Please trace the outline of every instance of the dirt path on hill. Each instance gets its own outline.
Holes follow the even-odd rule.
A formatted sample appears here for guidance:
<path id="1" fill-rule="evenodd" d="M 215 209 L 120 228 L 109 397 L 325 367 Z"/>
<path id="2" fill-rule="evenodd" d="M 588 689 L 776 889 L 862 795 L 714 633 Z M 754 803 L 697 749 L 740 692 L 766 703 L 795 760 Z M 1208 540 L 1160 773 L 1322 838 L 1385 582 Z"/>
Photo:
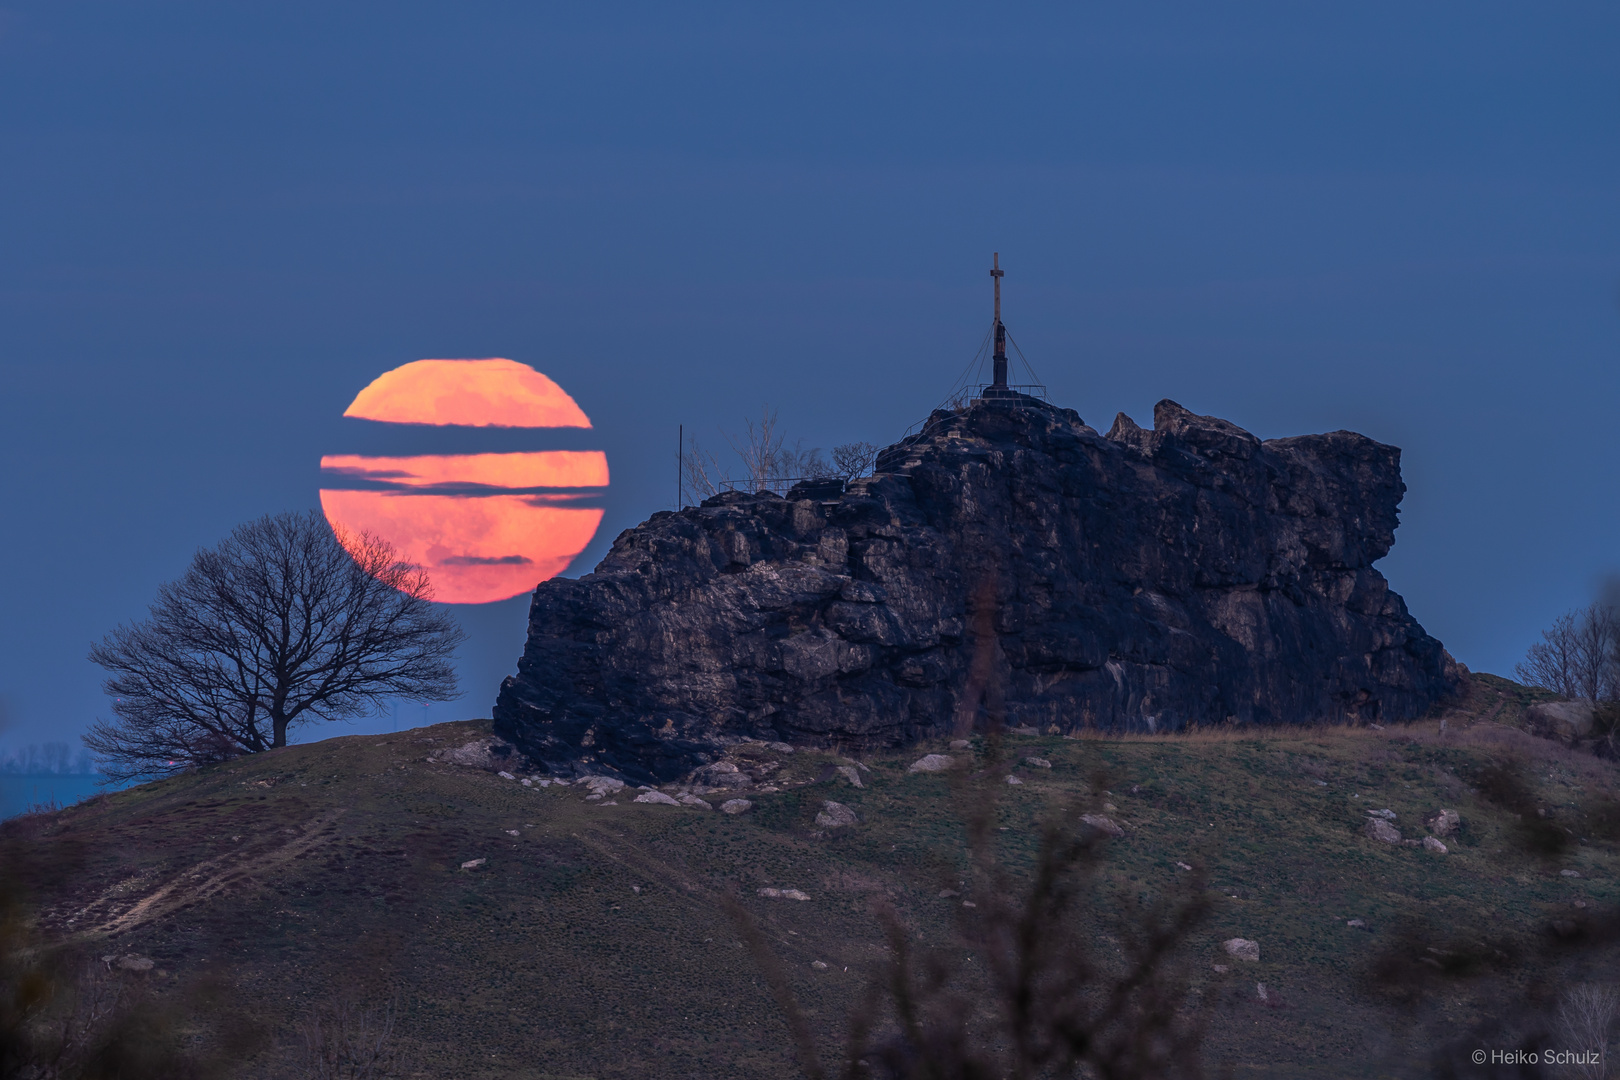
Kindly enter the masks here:
<path id="1" fill-rule="evenodd" d="M 142 878 L 129 879 L 103 891 L 102 895 L 66 920 L 65 925 L 69 929 L 91 917 L 103 919 L 94 925 L 72 932 L 80 939 L 104 938 L 121 934 L 249 882 L 317 848 L 336 837 L 335 823 L 347 810 L 340 808 L 307 823 L 295 837 L 267 850 L 261 848 L 240 851 L 204 861 L 167 880 L 120 912 L 114 910 L 134 892 L 141 892 Z"/>

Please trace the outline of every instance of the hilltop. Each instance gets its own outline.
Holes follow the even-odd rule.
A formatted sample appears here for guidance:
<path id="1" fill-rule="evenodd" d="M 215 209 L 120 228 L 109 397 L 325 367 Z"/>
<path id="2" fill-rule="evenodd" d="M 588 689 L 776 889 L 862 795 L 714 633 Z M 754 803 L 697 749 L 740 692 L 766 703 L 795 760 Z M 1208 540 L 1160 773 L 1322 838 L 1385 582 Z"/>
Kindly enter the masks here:
<path id="1" fill-rule="evenodd" d="M 873 904 L 890 903 L 924 940 L 941 941 L 974 894 L 949 775 L 907 773 L 907 766 L 932 745 L 860 756 L 859 788 L 834 768 L 851 760 L 815 750 L 775 754 L 779 765 L 747 813 L 631 802 L 632 788 L 593 803 L 581 785 L 536 785 L 426 758 L 488 733 L 484 720 L 383 735 L 342 737 L 256 755 L 5 824 L 0 836 L 72 860 L 74 871 L 36 894 L 47 931 L 77 938 L 92 954 L 148 956 L 155 986 L 178 986 L 215 971 L 232 999 L 285 1042 L 295 1022 L 328 999 L 400 1004 L 399 1040 L 419 1058 L 418 1076 L 469 1078 L 794 1076 L 786 1028 L 719 900 L 735 889 L 787 966 L 825 1045 L 837 1038 L 882 947 Z M 1409 725 L 1072 738 L 1015 734 L 1009 742 L 1023 779 L 1001 795 L 1001 856 L 1014 867 L 1029 855 L 1035 818 L 1056 801 L 1105 810 L 1125 831 L 1110 842 L 1097 911 L 1121 913 L 1174 892 L 1193 866 L 1205 868 L 1214 911 L 1187 946 L 1194 982 L 1218 1001 L 1207 1057 L 1243 1076 L 1422 1074 L 1429 1053 L 1480 1025 L 1499 1043 L 1503 1010 L 1528 1023 L 1552 976 L 1595 957 L 1568 947 L 1619 901 L 1614 766 L 1524 733 L 1515 720 L 1534 694 L 1504 680 L 1475 676 L 1465 705 Z M 1443 855 L 1365 836 L 1367 811 L 1389 809 L 1405 838 L 1424 837 L 1423 817 L 1444 807 L 1462 815 Z M 853 808 L 860 823 L 830 830 L 813 820 L 828 799 Z M 283 1049 L 268 1048 L 242 1075 L 285 1076 Z M 1230 959 L 1219 943 L 1235 936 L 1260 942 L 1259 962 Z M 1532 849 L 1525 829 L 1551 829 L 1568 842 Z M 761 888 L 802 890 L 806 902 L 764 898 Z"/>

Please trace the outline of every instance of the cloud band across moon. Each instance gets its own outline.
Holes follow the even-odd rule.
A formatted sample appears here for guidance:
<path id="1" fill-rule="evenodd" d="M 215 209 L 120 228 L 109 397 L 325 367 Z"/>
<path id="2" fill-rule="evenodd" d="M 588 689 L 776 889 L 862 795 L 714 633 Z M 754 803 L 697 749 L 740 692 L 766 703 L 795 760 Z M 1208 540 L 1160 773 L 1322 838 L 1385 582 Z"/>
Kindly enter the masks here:
<path id="1" fill-rule="evenodd" d="M 452 603 L 485 603 L 518 595 L 564 570 L 593 537 L 605 512 L 599 504 L 611 482 L 605 453 L 598 450 L 572 449 L 489 451 L 486 437 L 472 453 L 333 454 L 322 457 L 321 505 L 329 521 L 341 531 L 372 533 L 391 542 L 403 558 L 427 569 L 437 600 Z M 363 390 L 344 415 L 388 431 L 388 442 L 410 446 L 412 433 L 444 433 L 442 429 L 486 429 L 543 437 L 562 429 L 590 429 L 590 419 L 564 391 L 543 374 L 510 360 L 420 360 L 384 374 Z"/>

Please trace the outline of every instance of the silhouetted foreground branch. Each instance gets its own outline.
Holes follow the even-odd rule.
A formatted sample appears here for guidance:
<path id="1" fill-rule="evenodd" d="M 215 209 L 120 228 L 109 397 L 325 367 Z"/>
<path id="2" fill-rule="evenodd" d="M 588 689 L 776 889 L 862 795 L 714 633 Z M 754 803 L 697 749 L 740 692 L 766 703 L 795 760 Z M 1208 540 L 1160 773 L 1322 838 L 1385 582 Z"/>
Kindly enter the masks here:
<path id="1" fill-rule="evenodd" d="M 1033 865 L 1026 875 L 1013 875 L 996 858 L 994 767 L 959 788 L 974 871 L 976 907 L 963 907 L 953 939 L 942 946 L 918 947 L 914 933 L 891 908 L 879 913 L 889 949 L 852 1020 L 840 1073 L 847 1080 L 1019 1080 L 1084 1076 L 1112 1080 L 1201 1077 L 1201 1051 L 1209 1002 L 1194 993 L 1181 947 L 1208 912 L 1201 874 L 1188 875 L 1180 895 L 1142 910 L 1111 897 L 1100 903 L 1099 873 L 1109 838 L 1081 821 L 1078 806 L 1054 811 L 1041 823 Z M 733 899 L 729 907 L 744 943 L 764 974 L 788 1024 L 805 1075 L 813 1080 L 826 1077 L 808 1021 L 793 995 L 787 972 L 743 907 Z M 1098 941 L 1118 945 L 1118 956 L 1102 954 Z"/>

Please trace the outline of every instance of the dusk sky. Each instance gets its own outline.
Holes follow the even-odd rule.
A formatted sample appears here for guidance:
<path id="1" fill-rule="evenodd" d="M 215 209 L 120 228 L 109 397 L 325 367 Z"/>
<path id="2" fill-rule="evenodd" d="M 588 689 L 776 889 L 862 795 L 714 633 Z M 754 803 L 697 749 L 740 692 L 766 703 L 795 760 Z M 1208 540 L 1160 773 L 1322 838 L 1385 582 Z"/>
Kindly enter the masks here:
<path id="1" fill-rule="evenodd" d="M 1508 674 L 1541 628 L 1620 571 L 1620 6 L 1572 3 L 986 5 L 54 3 L 0 6 L 0 716 L 0 747 L 77 737 L 106 707 L 87 649 L 238 524 L 267 513 L 318 508 L 322 455 L 350 454 L 340 414 L 377 375 L 422 358 L 507 357 L 549 375 L 588 415 L 611 472 L 601 529 L 566 573 L 589 573 L 618 533 L 675 501 L 677 424 L 713 450 L 766 402 L 807 446 L 892 441 L 946 397 L 990 325 L 990 253 L 1001 253 L 1006 324 L 1053 399 L 1104 431 L 1121 410 L 1146 426 L 1161 397 L 1271 437 L 1348 428 L 1401 447 L 1407 490 L 1394 552 L 1378 565 L 1426 628 L 1472 669 Z M 400 712 L 400 725 L 485 715 L 521 650 L 527 598 L 453 608 L 467 630 L 460 702 Z M 390 726 L 382 719 L 303 732 L 306 739 Z"/>

